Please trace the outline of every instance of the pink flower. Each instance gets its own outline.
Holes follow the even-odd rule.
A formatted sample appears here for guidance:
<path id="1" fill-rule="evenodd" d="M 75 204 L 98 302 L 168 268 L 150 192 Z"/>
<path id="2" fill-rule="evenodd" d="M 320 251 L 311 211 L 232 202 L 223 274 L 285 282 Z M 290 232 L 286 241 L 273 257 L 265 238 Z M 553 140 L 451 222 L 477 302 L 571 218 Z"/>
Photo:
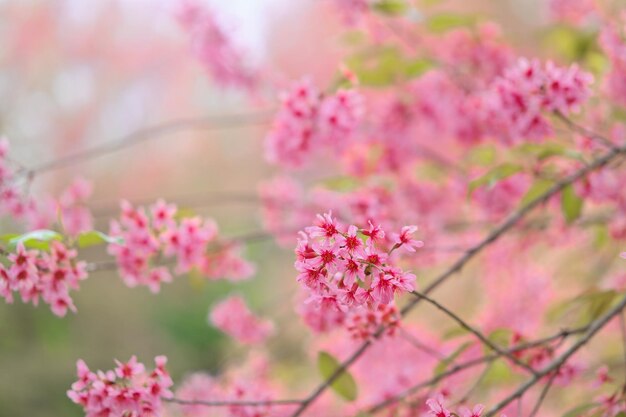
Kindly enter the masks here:
<path id="1" fill-rule="evenodd" d="M 15 253 L 8 254 L 10 265 L 8 269 L 0 268 L 0 296 L 4 297 L 7 302 L 13 302 L 13 292 L 19 292 L 22 301 L 38 305 L 40 299 L 50 306 L 52 312 L 61 318 L 69 310 L 76 313 L 76 308 L 69 294 L 70 290 L 75 290 L 79 288 L 79 282 L 87 277 L 85 262 L 75 261 L 77 254 L 75 250 L 69 250 L 60 241 L 52 241 L 49 253 L 36 250 L 26 250 L 22 242 L 18 243 Z"/>
<path id="2" fill-rule="evenodd" d="M 340 90 L 334 94 L 324 97 L 309 80 L 302 80 L 294 84 L 281 95 L 281 107 L 265 140 L 266 156 L 269 162 L 289 168 L 296 168 L 307 164 L 323 149 L 330 149 L 334 151 L 344 150 L 352 138 L 363 113 L 363 100 L 360 94 L 352 90 Z"/>
<path id="3" fill-rule="evenodd" d="M 431 398 L 426 401 L 426 405 L 430 408 L 429 413 L 434 417 L 450 417 L 451 413 L 444 405 L 444 399 L 442 395 L 438 395 L 435 399 Z"/>
<path id="4" fill-rule="evenodd" d="M 415 248 L 420 248 L 423 246 L 423 242 L 418 240 L 413 239 L 411 235 L 418 230 L 417 226 L 404 226 L 399 234 L 394 233 L 392 236 L 393 241 L 398 248 L 403 248 L 410 252 L 415 252 Z"/>
<path id="5" fill-rule="evenodd" d="M 297 279 L 310 295 L 306 302 L 318 306 L 317 317 L 335 317 L 333 310 L 346 313 L 351 318 L 354 311 L 360 312 L 357 320 L 366 320 L 366 312 L 376 315 L 395 307 L 393 303 L 395 295 L 413 291 L 415 276 L 395 266 L 391 254 L 395 248 L 404 247 L 414 251 L 414 247 L 421 247 L 421 242 L 413 240 L 410 234 L 416 230 L 416 226 L 404 226 L 400 234 L 395 234 L 391 241 L 386 239 L 387 234 L 381 226 L 375 226 L 373 221 L 368 220 L 369 229 L 363 229 L 351 224 L 344 229 L 330 213 L 318 215 L 315 226 L 306 227 L 300 234 L 297 245 L 295 267 L 298 272 Z M 351 319 L 350 327 L 361 338 L 373 331 L 369 324 L 365 327 Z M 308 307 L 301 311 L 306 312 L 305 319 L 313 317 L 314 308 Z M 397 320 L 393 314 L 384 316 L 394 318 L 388 323 L 395 324 Z M 381 319 L 375 319 L 374 322 L 382 323 Z M 316 323 L 310 318 L 309 323 Z"/>
<path id="6" fill-rule="evenodd" d="M 483 405 L 479 404 L 477 406 L 476 404 L 472 410 L 466 407 L 463 407 L 459 409 L 459 413 L 461 417 L 481 417 L 482 414 L 485 408 Z"/>
<path id="7" fill-rule="evenodd" d="M 166 362 L 165 357 L 160 356 L 155 359 L 156 366 L 155 370 L 149 373 L 145 371 L 145 367 L 133 356 L 129 362 L 124 363 L 117 362 L 118 366 L 114 371 L 104 371 L 91 372 L 82 359 L 77 362 L 77 373 L 78 379 L 67 393 L 68 397 L 75 403 L 81 405 L 88 416 L 125 417 L 131 415 L 139 417 L 157 417 L 162 415 L 162 408 L 161 399 L 172 395 L 169 389 L 173 383 L 164 366 Z"/>
<path id="8" fill-rule="evenodd" d="M 254 268 L 240 257 L 238 245 L 220 242 L 217 226 L 213 220 L 196 217 L 187 217 L 179 220 L 175 218 L 177 210 L 175 205 L 159 200 L 148 210 L 142 207 L 136 209 L 128 202 L 121 202 L 122 212 L 119 220 L 112 221 L 109 235 L 120 238 L 120 243 L 111 243 L 108 247 L 109 253 L 115 257 L 123 280 L 129 286 L 146 285 L 153 292 L 158 292 L 162 283 L 172 281 L 173 275 L 180 275 L 188 272 L 194 268 L 209 278 L 221 278 L 228 277 L 233 280 L 240 280 L 250 277 L 254 272 Z M 160 258 L 172 258 L 176 265 L 173 271 L 163 265 L 154 265 Z"/>
<path id="9" fill-rule="evenodd" d="M 258 318 L 252 314 L 241 297 L 235 296 L 231 296 L 214 307 L 210 313 L 209 318 L 211 323 L 218 328 L 231 336 L 241 343 L 248 344 L 256 344 L 261 343 L 271 335 L 274 328 L 272 323 Z"/>

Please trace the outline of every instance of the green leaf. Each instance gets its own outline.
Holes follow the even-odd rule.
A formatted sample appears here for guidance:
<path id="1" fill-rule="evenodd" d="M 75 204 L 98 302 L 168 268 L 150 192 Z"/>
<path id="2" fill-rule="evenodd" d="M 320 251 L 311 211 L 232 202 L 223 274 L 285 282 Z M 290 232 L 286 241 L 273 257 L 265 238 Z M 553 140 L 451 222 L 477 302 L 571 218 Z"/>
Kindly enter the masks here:
<path id="1" fill-rule="evenodd" d="M 511 368 L 508 363 L 504 360 L 497 360 L 490 364 L 482 380 L 483 384 L 487 386 L 501 386 L 510 382 L 514 379 L 515 374 L 512 372 Z"/>
<path id="2" fill-rule="evenodd" d="M 473 342 L 468 341 L 459 346 L 452 354 L 441 361 L 439 363 L 434 370 L 435 376 L 440 375 L 445 372 L 449 365 L 451 365 L 468 347 L 472 346 Z"/>
<path id="3" fill-rule="evenodd" d="M 580 161 L 584 161 L 582 154 L 558 143 L 550 142 L 544 143 L 526 143 L 516 147 L 514 150 L 519 153 L 530 155 L 536 158 L 540 161 L 547 159 L 554 156 L 560 156 Z"/>
<path id="4" fill-rule="evenodd" d="M 466 158 L 469 163 L 476 165 L 488 167 L 487 166 L 492 166 L 496 159 L 497 154 L 495 146 L 491 145 L 485 145 L 483 146 L 478 146 L 471 148 Z"/>
<path id="5" fill-rule="evenodd" d="M 599 406 L 601 404 L 597 403 L 587 403 L 589 404 L 585 404 L 577 406 L 569 410 L 561 416 L 564 417 L 579 417 L 584 414 L 588 411 Z"/>
<path id="6" fill-rule="evenodd" d="M 491 187 L 501 180 L 509 177 L 521 171 L 522 167 L 519 165 L 508 163 L 506 163 L 495 167 L 482 176 L 470 182 L 468 186 L 468 197 L 478 188 L 483 186 L 487 186 Z"/>
<path id="7" fill-rule="evenodd" d="M 508 346 L 513 336 L 513 333 L 511 329 L 503 328 L 499 328 L 494 330 L 487 336 L 488 340 L 495 344 L 495 345 L 499 347 L 503 347 Z M 485 345 L 485 353 L 488 354 L 492 352 L 491 348 Z"/>
<path id="8" fill-rule="evenodd" d="M 404 14 L 408 9 L 408 4 L 403 0 L 381 0 L 371 5 L 372 9 L 378 12 L 386 15 L 395 16 Z"/>
<path id="9" fill-rule="evenodd" d="M 569 225 L 581 216 L 584 200 L 576 194 L 572 185 L 567 185 L 563 190 L 561 194 L 561 209 L 565 219 Z"/>
<path id="10" fill-rule="evenodd" d="M 341 397 L 348 401 L 354 401 L 357 397 L 357 386 L 355 381 L 351 374 L 344 370 L 338 378 L 331 384 L 331 388 Z M 318 353 L 318 368 L 323 378 L 328 379 L 340 368 L 341 364 L 333 356 L 326 352 L 322 351 Z"/>
<path id="11" fill-rule="evenodd" d="M 525 206 L 534 200 L 542 195 L 554 185 L 553 181 L 541 178 L 535 181 L 529 189 L 521 200 L 520 205 Z"/>
<path id="12" fill-rule="evenodd" d="M 575 28 L 563 25 L 552 27 L 546 34 L 543 39 L 546 46 L 554 52 L 571 61 L 584 61 L 591 52 L 598 51 L 597 38 L 597 33 L 579 30 Z"/>
<path id="13" fill-rule="evenodd" d="M 40 229 L 21 235 L 16 236 L 10 239 L 8 243 L 12 247 L 14 247 L 21 243 L 28 248 L 42 250 L 48 250 L 50 246 L 50 241 L 55 240 L 62 240 L 62 235 L 54 231 L 46 229 Z"/>
<path id="14" fill-rule="evenodd" d="M 347 192 L 355 190 L 359 186 L 359 182 L 353 177 L 349 176 L 335 176 L 337 177 L 332 177 L 326 180 L 322 183 L 324 187 L 330 190 L 334 191 L 343 192 Z"/>
<path id="15" fill-rule="evenodd" d="M 464 27 L 471 27 L 476 23 L 477 19 L 473 16 L 448 13 L 442 13 L 433 16 L 428 19 L 426 23 L 427 29 L 435 33 L 443 33 L 455 28 Z"/>
<path id="16" fill-rule="evenodd" d="M 94 230 L 90 231 L 84 232 L 79 235 L 77 240 L 79 247 L 83 248 L 100 244 L 107 243 L 123 244 L 123 239 L 119 237 L 113 237 L 105 234 L 99 231 Z"/>
<path id="17" fill-rule="evenodd" d="M 586 304 L 586 317 L 582 318 L 584 323 L 595 320 L 607 311 L 608 311 L 618 294 L 615 290 L 605 290 L 603 291 L 599 291 L 584 295 L 581 300 Z"/>
<path id="18" fill-rule="evenodd" d="M 461 327 L 455 327 L 443 333 L 442 338 L 444 340 L 449 340 L 469 334 L 469 331 Z"/>

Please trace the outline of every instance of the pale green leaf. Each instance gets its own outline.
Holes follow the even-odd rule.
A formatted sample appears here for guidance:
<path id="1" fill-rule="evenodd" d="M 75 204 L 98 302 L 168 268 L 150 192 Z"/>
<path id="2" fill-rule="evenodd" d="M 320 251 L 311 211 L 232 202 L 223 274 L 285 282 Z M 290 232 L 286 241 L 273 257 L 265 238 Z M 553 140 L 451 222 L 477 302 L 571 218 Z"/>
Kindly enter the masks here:
<path id="1" fill-rule="evenodd" d="M 356 383 L 351 374 L 344 370 L 341 374 L 331 385 L 332 390 L 347 401 L 352 401 L 356 400 L 358 391 Z M 341 364 L 333 356 L 326 352 L 322 351 L 318 353 L 318 368 L 323 378 L 328 379 L 340 368 Z"/>

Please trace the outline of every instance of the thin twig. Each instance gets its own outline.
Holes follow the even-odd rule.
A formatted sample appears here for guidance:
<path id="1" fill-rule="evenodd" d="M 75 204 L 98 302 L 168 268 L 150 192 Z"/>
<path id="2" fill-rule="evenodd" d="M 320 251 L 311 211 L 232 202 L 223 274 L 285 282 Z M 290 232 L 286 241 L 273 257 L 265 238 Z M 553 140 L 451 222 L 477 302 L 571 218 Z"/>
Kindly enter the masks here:
<path id="1" fill-rule="evenodd" d="M 519 366 L 523 368 L 532 374 L 536 374 L 536 371 L 531 367 L 514 356 L 508 353 L 495 344 L 480 332 L 456 314 L 435 300 L 415 290 L 410 293 L 415 296 L 423 299 L 447 315 L 464 329 L 468 331 L 478 338 L 483 344 L 503 356 L 504 356 Z"/>

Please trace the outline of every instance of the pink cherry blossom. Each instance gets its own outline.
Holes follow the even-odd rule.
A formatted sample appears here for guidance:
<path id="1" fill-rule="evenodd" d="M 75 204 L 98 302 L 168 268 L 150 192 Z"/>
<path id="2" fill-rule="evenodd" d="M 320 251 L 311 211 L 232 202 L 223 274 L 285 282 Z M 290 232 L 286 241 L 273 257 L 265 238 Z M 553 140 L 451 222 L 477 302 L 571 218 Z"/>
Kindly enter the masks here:
<path id="1" fill-rule="evenodd" d="M 212 324 L 238 341 L 245 344 L 258 344 L 266 340 L 272 333 L 274 329 L 271 322 L 256 317 L 248 308 L 243 298 L 236 296 L 231 296 L 213 307 L 208 318 Z"/>
<path id="2" fill-rule="evenodd" d="M 144 365 L 138 362 L 134 356 L 126 363 L 117 362 L 115 371 L 104 371 L 91 372 L 83 360 L 77 361 L 77 373 L 78 379 L 68 392 L 68 396 L 73 402 L 82 406 L 87 416 L 97 416 L 124 417 L 131 415 L 139 417 L 162 416 L 162 398 L 171 396 L 172 394 L 169 389 L 172 385 L 172 381 L 165 367 L 166 359 L 163 355 L 155 358 L 156 368 L 151 372 L 146 372 Z"/>

